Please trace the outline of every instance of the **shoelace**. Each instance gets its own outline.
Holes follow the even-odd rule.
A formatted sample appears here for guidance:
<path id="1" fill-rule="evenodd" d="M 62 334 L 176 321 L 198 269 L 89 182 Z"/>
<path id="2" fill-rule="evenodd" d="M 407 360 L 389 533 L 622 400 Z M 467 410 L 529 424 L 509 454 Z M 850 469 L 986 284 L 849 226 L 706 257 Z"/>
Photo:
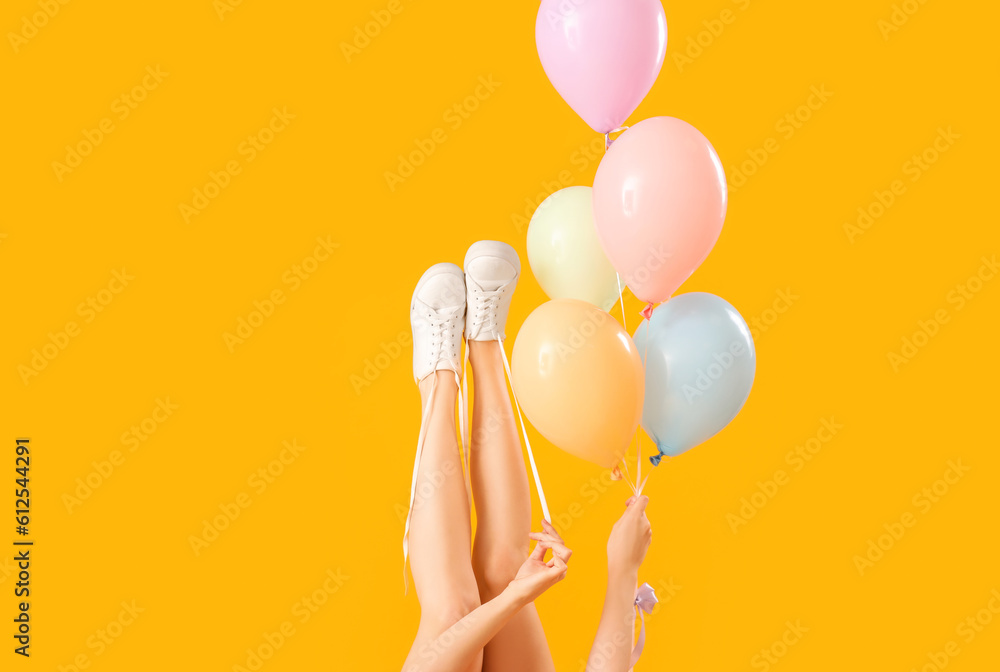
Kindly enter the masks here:
<path id="1" fill-rule="evenodd" d="M 403 569 L 404 587 L 404 594 L 408 593 L 408 579 L 406 571 L 408 559 L 408 539 L 415 499 L 420 461 L 428 427 L 428 422 L 434 406 L 437 383 L 436 371 L 432 371 L 431 388 L 427 404 L 422 415 L 412 476 L 408 512 L 404 527 L 403 547 L 404 561 Z M 429 364 L 433 366 L 440 358 L 443 351 L 450 349 L 453 355 L 457 355 L 457 347 L 460 347 L 461 335 L 456 341 L 453 336 L 459 325 L 458 321 L 465 317 L 456 311 L 440 315 L 432 311 L 427 314 L 432 333 L 431 340 L 432 350 Z M 467 494 L 471 505 L 471 487 L 468 444 L 466 443 L 468 410 L 467 399 L 463 393 L 460 398 L 459 418 L 462 440 L 463 461 L 465 465 Z M 464 388 L 465 382 L 456 370 L 454 374 L 457 386 Z"/>
<path id="2" fill-rule="evenodd" d="M 432 311 L 428 311 L 427 316 L 431 331 L 431 343 L 432 348 L 428 364 L 432 366 L 440 359 L 443 352 L 450 351 L 452 356 L 457 356 L 460 345 L 461 335 L 455 340 L 453 332 L 458 328 L 464 315 L 459 315 L 457 311 L 453 310 L 442 314 Z"/>
<path id="3" fill-rule="evenodd" d="M 551 515 L 546 500 L 523 417 L 512 381 L 510 365 L 503 342 L 504 335 L 496 330 L 496 318 L 501 298 L 508 288 L 506 284 L 494 291 L 488 293 L 474 285 L 470 286 L 477 318 L 485 321 L 483 328 L 495 339 L 502 354 L 507 382 L 510 387 L 514 404 L 525 445 L 536 490 L 545 520 L 551 522 Z M 464 408 L 468 408 L 466 383 L 469 357 L 468 346 L 466 348 L 463 366 L 462 401 Z M 463 445 L 471 449 L 471 441 L 463 437 Z M 466 473 L 471 475 L 467 462 Z M 468 458 L 468 449 L 465 454 Z"/>
<path id="4" fill-rule="evenodd" d="M 485 292 L 480 288 L 473 285 L 470 289 L 473 296 L 474 303 L 475 317 L 484 323 L 482 328 L 496 337 L 496 333 L 495 322 L 500 300 L 502 296 L 506 291 L 506 285 L 493 292 Z"/>
<path id="5" fill-rule="evenodd" d="M 511 381 L 511 370 L 502 337 L 494 332 L 494 338 L 502 354 L 507 381 L 511 389 L 514 406 L 516 410 L 530 465 L 536 490 L 545 520 L 552 521 L 536 464 L 517 397 Z M 463 366 L 463 375 L 461 389 L 462 408 L 468 409 L 467 395 L 468 391 L 466 382 L 468 369 L 469 355 L 468 346 L 466 348 Z M 463 444 L 466 448 L 465 453 L 467 459 L 472 442 L 463 435 Z M 471 473 L 467 460 L 466 465 L 466 474 L 471 480 Z M 472 491 L 467 481 L 467 490 Z M 472 423 L 467 423 L 467 428 Z"/>
<path id="6" fill-rule="evenodd" d="M 552 520 L 517 397 L 512 385 L 510 365 L 503 342 L 503 335 L 496 332 L 494 319 L 501 294 L 495 292 L 487 294 L 478 288 L 472 287 L 478 319 L 489 316 L 488 327 L 501 350 L 507 382 L 509 383 L 522 434 L 524 441 L 535 486 L 544 518 L 551 523 Z M 470 459 L 471 439 L 469 432 L 471 428 L 468 419 L 468 392 L 467 379 L 469 356 L 468 344 L 466 344 L 464 355 L 462 375 L 455 371 L 456 382 L 460 387 L 459 404 L 459 417 L 466 486 L 469 503 L 472 504 Z M 412 477 L 409 507 L 404 529 L 403 547 L 404 557 L 403 573 L 404 577 L 404 595 L 408 590 L 408 578 L 406 572 L 408 557 L 408 537 L 415 497 L 419 466 L 429 418 L 433 409 L 437 380 L 436 375 L 432 381 L 429 400 L 422 416 Z"/>

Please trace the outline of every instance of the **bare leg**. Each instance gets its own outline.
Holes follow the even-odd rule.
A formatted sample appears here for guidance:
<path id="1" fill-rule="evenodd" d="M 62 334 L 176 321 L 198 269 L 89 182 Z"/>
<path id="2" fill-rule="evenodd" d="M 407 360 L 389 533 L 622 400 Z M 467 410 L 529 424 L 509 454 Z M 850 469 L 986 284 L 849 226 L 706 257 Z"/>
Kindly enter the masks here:
<path id="1" fill-rule="evenodd" d="M 437 371 L 420 382 L 423 410 L 431 400 L 432 379 L 436 377 L 433 408 L 429 418 L 419 469 L 409 540 L 411 570 L 421 609 L 421 620 L 415 640 L 403 669 L 418 669 L 438 656 L 431 643 L 480 604 L 476 579 L 472 570 L 470 553 L 471 539 L 470 507 L 465 486 L 455 424 L 455 406 L 458 389 L 452 371 Z M 482 667 L 482 651 L 463 671 L 479 672 Z"/>
<path id="2" fill-rule="evenodd" d="M 468 343 L 474 383 L 471 466 L 474 496 L 477 514 L 477 527 L 473 557 L 473 565 L 482 602 L 488 601 L 500 593 L 514 577 L 528 556 L 531 508 L 528 478 L 505 377 L 500 344 L 495 341 L 472 341 Z M 555 668 L 536 609 L 532 603 L 513 617 L 485 648 L 483 672 L 534 671 L 553 672 Z"/>

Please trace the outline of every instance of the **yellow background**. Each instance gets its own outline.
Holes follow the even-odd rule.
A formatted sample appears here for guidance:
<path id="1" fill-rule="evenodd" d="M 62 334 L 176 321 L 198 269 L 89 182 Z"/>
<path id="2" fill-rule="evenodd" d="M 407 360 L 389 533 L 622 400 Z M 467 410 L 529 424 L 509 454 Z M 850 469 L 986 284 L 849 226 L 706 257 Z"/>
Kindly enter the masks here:
<path id="1" fill-rule="evenodd" d="M 525 257 L 523 216 L 558 183 L 591 185 L 599 154 L 581 153 L 596 136 L 557 96 L 537 62 L 533 38 L 537 3 L 441 3 L 401 0 L 387 25 L 349 60 L 343 49 L 387 2 L 285 3 L 246 0 L 221 14 L 211 0 L 158 3 L 72 0 L 15 51 L 7 36 L 0 50 L 3 95 L 1 436 L 5 479 L 0 579 L 3 669 L 57 669 L 84 653 L 93 670 L 230 670 L 288 620 L 297 628 L 263 670 L 399 669 L 418 622 L 417 599 L 402 596 L 400 543 L 419 413 L 406 342 L 411 287 L 430 263 L 461 260 L 467 245 L 483 237 L 509 241 Z M 916 13 L 886 39 L 878 24 L 893 14 L 893 2 L 714 1 L 668 2 L 669 50 L 659 81 L 630 121 L 666 114 L 690 121 L 712 141 L 730 175 L 771 137 L 779 147 L 731 198 L 725 230 L 708 261 L 681 289 L 721 294 L 748 318 L 772 322 L 756 335 L 758 371 L 751 399 L 731 426 L 711 441 L 658 469 L 648 485 L 654 542 L 641 574 L 665 599 L 651 619 L 642 669 L 742 670 L 798 620 L 809 631 L 773 666 L 780 670 L 913 669 L 953 639 L 962 649 L 949 671 L 995 670 L 1000 654 L 1000 623 L 994 622 L 968 644 L 954 630 L 1000 587 L 996 417 L 998 282 L 988 282 L 960 311 L 947 295 L 1000 248 L 993 204 L 997 150 L 995 103 L 997 7 L 990 3 L 909 0 Z M 559 670 L 580 670 L 600 611 L 607 534 L 628 492 L 624 484 L 605 487 L 598 469 L 567 456 L 532 434 L 553 514 L 571 515 L 564 534 L 576 552 L 568 579 L 538 602 Z M 32 438 L 32 659 L 12 654 L 13 444 L 18 435 Z M 842 227 L 899 178 L 907 191 L 852 244 Z M 726 518 L 781 468 L 791 477 L 768 504 L 734 534 Z M 853 559 L 907 511 L 918 521 L 862 577 Z M 188 540 L 242 492 L 253 503 L 198 556 Z M 233 160 L 241 171 L 201 213 L 185 222 L 178 207 Z M 107 117 L 115 129 L 60 182 L 51 165 Z M 439 127 L 447 138 L 404 183 L 390 189 L 384 175 Z M 942 308 L 950 320 L 896 372 L 886 356 Z M 232 353 L 223 337 L 276 289 L 286 300 Z M 81 332 L 26 384 L 18 369 L 72 320 Z M 63 499 L 116 449 L 126 460 L 70 514 Z M 798 473 L 785 460 L 832 416 L 844 428 Z M 306 449 L 259 495 L 247 480 L 294 439 Z M 931 145 L 942 126 L 961 136 L 915 183 L 903 165 Z M 911 499 L 943 475 L 950 459 L 970 469 L 925 515 Z M 86 643 L 131 601 L 146 610 L 99 655 Z M 134 453 L 120 439 L 167 398 L 178 407 Z M 327 570 L 349 578 L 305 624 L 292 614 L 296 603 L 323 586 Z M 77 309 L 124 268 L 135 279 L 88 323 Z M 294 290 L 282 278 L 327 236 L 340 247 Z M 240 145 L 270 122 L 274 107 L 296 116 L 251 162 Z M 808 101 L 812 85 L 834 93 L 789 139 L 775 125 Z M 122 120 L 111 103 L 143 82 L 146 66 L 170 73 Z M 526 271 L 511 311 L 509 335 L 545 297 Z M 480 77 L 500 83 L 456 129 L 444 114 L 475 92 Z M 33 0 L 7 0 L 0 15 L 5 36 L 40 8 Z M 676 59 L 728 7 L 732 19 L 689 64 Z M 780 290 L 798 296 L 785 313 L 769 314 Z M 351 384 L 386 350 L 370 386 Z M 630 331 L 641 306 L 626 298 Z"/>

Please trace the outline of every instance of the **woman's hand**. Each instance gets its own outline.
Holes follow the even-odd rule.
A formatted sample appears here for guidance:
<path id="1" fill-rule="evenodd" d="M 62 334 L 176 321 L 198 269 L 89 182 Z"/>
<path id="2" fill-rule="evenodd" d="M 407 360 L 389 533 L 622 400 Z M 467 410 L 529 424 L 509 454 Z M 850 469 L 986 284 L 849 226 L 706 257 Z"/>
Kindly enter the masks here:
<path id="1" fill-rule="evenodd" d="M 565 577 L 567 572 L 567 564 L 573 552 L 566 547 L 562 539 L 551 524 L 543 518 L 542 523 L 545 533 L 532 533 L 528 536 L 537 542 L 534 549 L 519 570 L 515 578 L 508 586 L 507 590 L 522 604 L 528 604 Z M 552 558 L 546 562 L 545 557 L 548 550 L 552 551 Z"/>
<path id="2" fill-rule="evenodd" d="M 645 514 L 645 510 L 649 500 L 646 496 L 630 497 L 627 503 L 626 511 L 614 525 L 608 540 L 608 554 L 609 576 L 630 577 L 637 575 L 651 541 L 651 526 Z"/>

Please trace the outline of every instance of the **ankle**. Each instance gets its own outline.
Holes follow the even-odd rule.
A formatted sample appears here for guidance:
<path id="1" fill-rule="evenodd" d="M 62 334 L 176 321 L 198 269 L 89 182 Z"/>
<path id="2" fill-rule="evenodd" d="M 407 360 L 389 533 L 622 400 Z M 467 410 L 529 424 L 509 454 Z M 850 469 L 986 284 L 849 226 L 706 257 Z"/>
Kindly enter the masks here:
<path id="1" fill-rule="evenodd" d="M 487 341 L 467 341 L 470 362 L 475 366 L 478 364 L 484 364 L 491 365 L 496 363 L 502 365 L 502 352 L 503 344 L 494 340 Z"/>
<path id="2" fill-rule="evenodd" d="M 458 387 L 454 372 L 447 369 L 442 369 L 431 373 L 421 380 L 418 385 L 422 398 L 426 400 L 430 396 L 432 389 L 437 397 L 444 395 L 457 395 Z"/>

